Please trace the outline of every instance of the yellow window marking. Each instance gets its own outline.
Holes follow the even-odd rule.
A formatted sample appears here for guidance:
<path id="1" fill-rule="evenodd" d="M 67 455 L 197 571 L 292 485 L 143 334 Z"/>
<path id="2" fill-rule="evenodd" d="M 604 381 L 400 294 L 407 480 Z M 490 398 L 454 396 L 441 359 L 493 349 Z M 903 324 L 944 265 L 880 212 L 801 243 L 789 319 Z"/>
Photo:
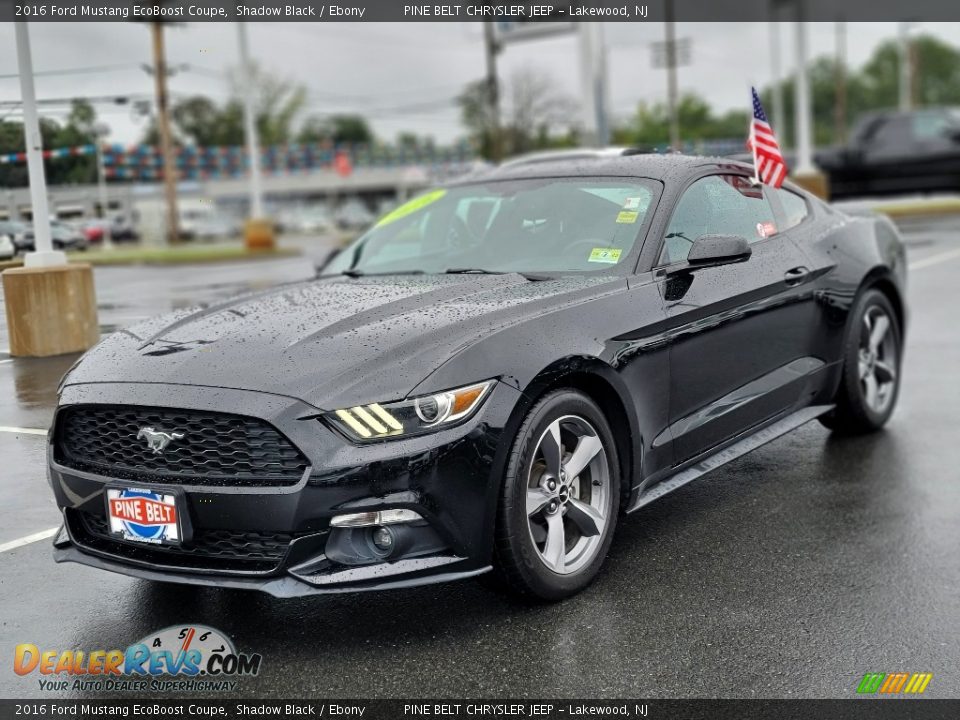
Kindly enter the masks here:
<path id="1" fill-rule="evenodd" d="M 616 222 L 620 224 L 631 224 L 636 222 L 639 216 L 639 212 L 622 210 L 617 216 Z"/>
<path id="2" fill-rule="evenodd" d="M 375 227 L 380 227 L 392 223 L 416 212 L 426 207 L 440 199 L 446 195 L 447 191 L 443 189 L 432 191 L 414 198 L 393 210 L 382 218 L 376 223 Z"/>
<path id="3" fill-rule="evenodd" d="M 372 436 L 370 430 L 355 419 L 351 413 L 347 410 L 337 410 L 336 415 L 360 436 L 366 438 Z"/>

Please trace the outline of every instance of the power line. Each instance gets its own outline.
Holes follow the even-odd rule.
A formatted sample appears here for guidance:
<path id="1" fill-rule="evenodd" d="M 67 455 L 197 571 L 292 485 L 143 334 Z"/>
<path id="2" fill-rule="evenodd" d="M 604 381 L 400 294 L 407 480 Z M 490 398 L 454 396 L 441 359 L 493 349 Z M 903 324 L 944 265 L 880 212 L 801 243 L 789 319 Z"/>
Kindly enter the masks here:
<path id="1" fill-rule="evenodd" d="M 75 68 L 68 68 L 53 70 L 37 71 L 32 74 L 36 77 L 43 76 L 72 75 L 114 71 L 132 69 L 139 69 L 139 64 L 135 63 L 124 63 L 120 64 L 94 66 Z M 0 79 L 15 79 L 20 77 L 18 73 L 0 74 Z"/>

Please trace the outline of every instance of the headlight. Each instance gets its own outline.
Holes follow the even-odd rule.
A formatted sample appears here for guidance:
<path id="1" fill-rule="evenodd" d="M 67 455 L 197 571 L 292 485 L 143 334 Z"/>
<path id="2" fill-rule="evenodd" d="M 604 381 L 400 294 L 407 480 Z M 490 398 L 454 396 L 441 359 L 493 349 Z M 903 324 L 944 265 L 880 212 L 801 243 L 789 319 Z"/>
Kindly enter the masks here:
<path id="1" fill-rule="evenodd" d="M 443 392 L 395 402 L 381 404 L 376 403 L 337 410 L 325 415 L 325 419 L 352 439 L 360 441 L 369 441 L 402 437 L 420 434 L 449 427 L 464 421 L 474 414 L 488 394 L 495 381 L 490 380 L 483 382 Z"/>

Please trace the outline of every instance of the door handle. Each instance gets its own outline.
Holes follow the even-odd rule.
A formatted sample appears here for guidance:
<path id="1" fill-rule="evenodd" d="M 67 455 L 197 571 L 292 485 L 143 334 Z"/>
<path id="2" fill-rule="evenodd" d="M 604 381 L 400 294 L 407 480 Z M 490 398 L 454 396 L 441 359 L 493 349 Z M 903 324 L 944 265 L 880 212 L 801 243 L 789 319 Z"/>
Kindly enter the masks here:
<path id="1" fill-rule="evenodd" d="M 795 286 L 804 283 L 810 275 L 810 271 L 807 267 L 801 266 L 788 270 L 784 275 L 784 281 L 787 286 Z"/>

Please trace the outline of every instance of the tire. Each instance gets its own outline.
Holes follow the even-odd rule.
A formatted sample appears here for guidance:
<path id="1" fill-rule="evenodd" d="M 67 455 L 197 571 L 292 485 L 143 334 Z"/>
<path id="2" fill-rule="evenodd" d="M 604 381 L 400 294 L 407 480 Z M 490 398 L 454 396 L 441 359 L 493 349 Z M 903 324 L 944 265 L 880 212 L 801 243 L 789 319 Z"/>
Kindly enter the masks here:
<path id="1" fill-rule="evenodd" d="M 875 289 L 868 289 L 858 298 L 851 315 L 851 323 L 844 342 L 842 376 L 835 400 L 836 406 L 834 410 L 820 419 L 823 425 L 840 434 L 855 435 L 878 431 L 887 423 L 896 405 L 900 387 L 902 350 L 900 329 L 895 310 L 885 294 Z"/>
<path id="2" fill-rule="evenodd" d="M 494 549 L 494 571 L 491 584 L 528 599 L 553 602 L 571 596 L 589 585 L 603 564 L 614 533 L 620 502 L 621 480 L 617 450 L 609 424 L 600 408 L 589 397 L 570 388 L 549 392 L 532 407 L 518 430 L 507 463 L 497 515 Z M 555 437 L 559 436 L 560 452 L 556 452 Z"/>

